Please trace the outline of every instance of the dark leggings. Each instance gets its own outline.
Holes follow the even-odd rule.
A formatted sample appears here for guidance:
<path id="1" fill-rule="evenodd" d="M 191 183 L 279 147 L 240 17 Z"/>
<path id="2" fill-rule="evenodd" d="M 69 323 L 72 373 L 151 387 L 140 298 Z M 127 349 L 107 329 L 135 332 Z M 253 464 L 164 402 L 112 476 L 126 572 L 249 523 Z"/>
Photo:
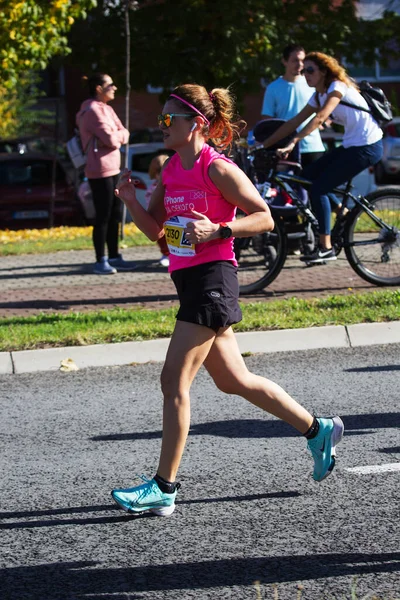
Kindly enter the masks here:
<path id="1" fill-rule="evenodd" d="M 118 257 L 119 224 L 121 216 L 121 200 L 115 196 L 114 192 L 117 180 L 117 175 L 108 177 L 93 179 L 89 179 L 90 186 L 92 191 L 93 201 L 96 215 L 93 230 L 93 242 L 96 255 L 96 260 L 99 261 L 105 256 L 105 246 L 107 245 L 109 259 Z"/>
<path id="2" fill-rule="evenodd" d="M 301 154 L 301 161 L 303 172 L 309 165 L 323 157 L 325 153 L 324 151 L 312 152 Z M 331 204 L 331 207 L 336 210 L 341 204 L 341 200 L 337 198 L 337 196 L 333 193 L 328 193 L 327 195 Z"/>
<path id="3" fill-rule="evenodd" d="M 324 151 L 319 151 L 315 152 L 301 153 L 301 160 L 302 168 L 305 169 L 308 165 L 322 157 L 324 155 Z"/>
<path id="4" fill-rule="evenodd" d="M 330 235 L 331 213 L 331 206 L 328 195 L 334 188 L 345 183 L 366 168 L 375 164 L 381 159 L 383 150 L 382 141 L 380 140 L 374 143 L 362 146 L 338 147 L 324 154 L 324 156 L 306 167 L 303 172 L 303 176 L 313 182 L 310 192 L 311 203 L 319 222 L 320 233 Z"/>

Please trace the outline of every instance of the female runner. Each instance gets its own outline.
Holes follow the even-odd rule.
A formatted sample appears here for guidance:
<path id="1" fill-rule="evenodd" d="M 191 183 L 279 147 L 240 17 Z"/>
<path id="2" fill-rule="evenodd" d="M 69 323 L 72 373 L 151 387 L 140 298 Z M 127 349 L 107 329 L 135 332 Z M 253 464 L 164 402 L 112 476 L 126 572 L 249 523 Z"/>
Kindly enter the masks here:
<path id="1" fill-rule="evenodd" d="M 241 320 L 241 311 L 238 302 L 239 289 L 233 243 L 234 237 L 245 237 L 273 229 L 274 223 L 268 207 L 246 175 L 231 161 L 208 144 L 209 140 L 220 150 L 229 147 L 239 127 L 233 121 L 233 100 L 228 89 L 215 88 L 210 94 L 203 86 L 188 84 L 177 87 L 167 100 L 159 120 L 166 147 L 177 152 L 164 164 L 161 180 L 153 193 L 148 213 L 136 200 L 134 184 L 128 171 L 122 174 L 115 193 L 126 203 L 136 225 L 154 242 L 165 233 L 170 253 L 170 272 L 178 293 L 180 307 L 161 376 L 161 387 L 164 398 L 162 447 L 158 468 L 154 477 L 135 487 L 112 490 L 112 497 L 123 510 L 135 512 L 149 511 L 163 517 L 174 512 L 176 495 L 180 485 L 175 481 L 190 426 L 190 388 L 195 375 L 203 364 L 219 389 L 228 394 L 240 395 L 255 405 L 290 424 L 306 437 L 314 459 L 314 479 L 321 482 L 332 470 L 335 463 L 335 446 L 341 439 L 344 428 L 340 418 L 315 418 L 280 387 L 267 379 L 249 372 L 241 354 L 231 326 Z M 248 215 L 235 221 L 236 206 Z"/>

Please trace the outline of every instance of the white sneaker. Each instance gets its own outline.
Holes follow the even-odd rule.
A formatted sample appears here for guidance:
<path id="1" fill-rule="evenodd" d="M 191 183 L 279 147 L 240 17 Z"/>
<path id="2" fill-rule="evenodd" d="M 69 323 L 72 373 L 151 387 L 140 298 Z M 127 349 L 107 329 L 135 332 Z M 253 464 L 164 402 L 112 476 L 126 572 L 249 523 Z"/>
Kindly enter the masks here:
<path id="1" fill-rule="evenodd" d="M 168 268 L 170 263 L 169 258 L 169 257 L 165 255 L 160 259 L 159 264 L 163 267 L 164 267 Z"/>
<path id="2" fill-rule="evenodd" d="M 301 257 L 300 260 L 308 264 L 315 263 L 324 263 L 322 262 L 337 260 L 337 257 L 333 248 L 327 249 L 320 247 L 314 250 L 311 254 Z"/>

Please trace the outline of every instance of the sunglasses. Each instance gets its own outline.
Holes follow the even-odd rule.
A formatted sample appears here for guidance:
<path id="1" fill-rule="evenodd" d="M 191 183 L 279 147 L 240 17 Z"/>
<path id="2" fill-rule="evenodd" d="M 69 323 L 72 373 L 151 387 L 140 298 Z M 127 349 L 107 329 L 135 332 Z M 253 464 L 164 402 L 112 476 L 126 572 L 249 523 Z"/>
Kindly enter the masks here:
<path id="1" fill-rule="evenodd" d="M 301 75 L 304 75 L 304 73 L 311 74 L 312 74 L 316 71 L 315 70 L 313 67 L 309 66 L 301 70 Z"/>
<path id="2" fill-rule="evenodd" d="M 159 114 L 157 117 L 158 125 L 161 126 L 167 127 L 167 128 L 171 126 L 173 121 L 173 117 L 178 117 L 176 116 L 185 117 L 189 117 L 196 116 L 196 114 L 194 113 L 187 113 L 183 114 L 179 113 L 167 113 L 163 114 Z"/>

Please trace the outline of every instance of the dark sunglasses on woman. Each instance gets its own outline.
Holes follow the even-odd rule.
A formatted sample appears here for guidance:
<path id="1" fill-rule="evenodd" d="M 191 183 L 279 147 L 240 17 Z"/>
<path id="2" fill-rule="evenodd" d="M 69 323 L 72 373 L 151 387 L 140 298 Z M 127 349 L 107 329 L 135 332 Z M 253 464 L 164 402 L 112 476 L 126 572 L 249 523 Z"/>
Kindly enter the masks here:
<path id="1" fill-rule="evenodd" d="M 300 71 L 301 75 L 304 75 L 305 73 L 309 74 L 313 74 L 315 71 L 316 70 L 312 67 L 310 66 L 305 68 L 304 68 Z"/>

